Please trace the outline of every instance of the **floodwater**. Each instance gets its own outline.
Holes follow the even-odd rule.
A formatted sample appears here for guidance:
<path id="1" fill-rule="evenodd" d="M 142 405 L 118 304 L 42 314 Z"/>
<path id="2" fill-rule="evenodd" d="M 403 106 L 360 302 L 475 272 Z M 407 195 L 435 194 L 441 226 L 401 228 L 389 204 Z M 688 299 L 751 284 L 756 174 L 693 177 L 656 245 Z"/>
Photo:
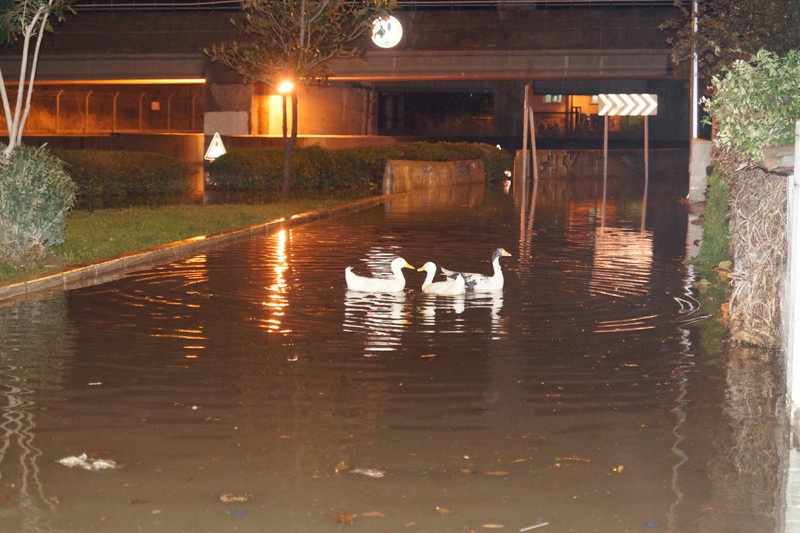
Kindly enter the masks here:
<path id="1" fill-rule="evenodd" d="M 106 283 L 0 307 L 0 529 L 6 531 L 230 531 L 277 532 L 622 531 L 759 532 L 780 530 L 784 496 L 784 431 L 778 408 L 781 378 L 762 352 L 728 349 L 698 306 L 693 272 L 686 264 L 688 217 L 679 199 L 686 194 L 685 177 L 654 176 L 645 207 L 641 177 L 611 179 L 603 212 L 602 178 L 541 180 L 535 209 L 521 195 L 479 188 L 427 194 L 231 245 Z M 502 293 L 430 298 L 419 291 L 425 273 L 406 270 L 407 290 L 398 295 L 363 295 L 346 291 L 343 268 L 351 264 L 358 273 L 385 272 L 389 258 L 399 254 L 416 267 L 430 260 L 452 269 L 490 272 L 490 253 L 501 245 L 513 255 L 502 260 L 507 285 Z M 58 460 L 85 453 L 117 467 L 96 471 L 62 465 Z"/>

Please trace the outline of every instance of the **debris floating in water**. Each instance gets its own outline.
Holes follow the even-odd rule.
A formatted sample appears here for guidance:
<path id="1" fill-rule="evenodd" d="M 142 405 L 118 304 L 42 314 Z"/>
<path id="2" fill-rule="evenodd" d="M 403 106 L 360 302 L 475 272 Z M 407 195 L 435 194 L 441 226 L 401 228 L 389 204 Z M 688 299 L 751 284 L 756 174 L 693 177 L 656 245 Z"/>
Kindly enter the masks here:
<path id="1" fill-rule="evenodd" d="M 368 477 L 379 478 L 383 478 L 386 472 L 373 468 L 358 468 L 350 470 L 350 473 L 363 475 Z"/>
<path id="2" fill-rule="evenodd" d="M 549 525 L 549 521 L 541 520 L 537 523 L 520 529 L 520 533 L 533 530 L 536 529 Z"/>
<path id="3" fill-rule="evenodd" d="M 107 458 L 101 458 L 89 457 L 85 452 L 77 456 L 69 456 L 58 460 L 57 462 L 68 467 L 79 467 L 91 471 L 96 471 L 108 469 L 113 469 L 117 468 L 117 464 L 113 459 Z"/>
<path id="4" fill-rule="evenodd" d="M 225 503 L 241 503 L 249 501 L 253 499 L 253 495 L 246 493 L 222 493 L 219 498 L 220 502 Z"/>

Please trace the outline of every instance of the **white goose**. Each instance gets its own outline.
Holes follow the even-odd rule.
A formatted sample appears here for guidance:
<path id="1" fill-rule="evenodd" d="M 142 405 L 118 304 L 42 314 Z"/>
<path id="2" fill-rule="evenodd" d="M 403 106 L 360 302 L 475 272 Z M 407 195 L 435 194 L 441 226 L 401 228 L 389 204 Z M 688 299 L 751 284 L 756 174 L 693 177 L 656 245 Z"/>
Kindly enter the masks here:
<path id="1" fill-rule="evenodd" d="M 498 291 L 503 289 L 504 285 L 504 278 L 499 261 L 500 257 L 512 255 L 503 248 L 497 248 L 492 254 L 493 275 L 486 275 L 475 273 L 460 273 L 449 270 L 442 267 L 441 269 L 443 274 L 451 280 L 460 274 L 465 280 L 467 289 L 478 291 Z"/>
<path id="2" fill-rule="evenodd" d="M 402 258 L 398 257 L 391 261 L 391 270 L 394 277 L 386 278 L 375 278 L 360 276 L 352 272 L 352 267 L 348 266 L 345 270 L 345 276 L 348 289 L 353 291 L 377 293 L 384 292 L 399 292 L 404 290 L 406 281 L 402 272 L 402 268 L 415 268 Z"/>
<path id="3" fill-rule="evenodd" d="M 466 291 L 466 285 L 463 276 L 457 275 L 452 278 L 444 281 L 436 282 L 432 281 L 436 273 L 437 267 L 433 262 L 427 262 L 417 271 L 426 271 L 426 278 L 422 285 L 422 293 L 446 296 L 464 295 Z"/>

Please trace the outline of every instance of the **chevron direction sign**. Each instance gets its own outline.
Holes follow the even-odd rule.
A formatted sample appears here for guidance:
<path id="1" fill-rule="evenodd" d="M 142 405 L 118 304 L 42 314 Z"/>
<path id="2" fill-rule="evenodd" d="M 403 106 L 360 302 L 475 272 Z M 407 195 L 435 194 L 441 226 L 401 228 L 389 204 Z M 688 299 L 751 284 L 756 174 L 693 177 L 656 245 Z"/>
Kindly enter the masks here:
<path id="1" fill-rule="evenodd" d="M 657 95 L 651 94 L 598 94 L 598 115 L 602 116 L 606 115 L 613 116 L 641 116 L 656 115 L 657 111 Z"/>

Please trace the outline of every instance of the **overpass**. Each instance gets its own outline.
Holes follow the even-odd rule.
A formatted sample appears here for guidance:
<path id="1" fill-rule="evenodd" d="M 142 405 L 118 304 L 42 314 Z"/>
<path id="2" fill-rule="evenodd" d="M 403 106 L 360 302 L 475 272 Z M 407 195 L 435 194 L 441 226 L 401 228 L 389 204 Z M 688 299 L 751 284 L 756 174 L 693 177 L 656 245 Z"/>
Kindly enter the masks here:
<path id="1" fill-rule="evenodd" d="M 364 38 L 361 44 L 367 51 L 364 57 L 334 60 L 332 87 L 305 96 L 317 114 L 336 114 L 340 119 L 314 122 L 301 106 L 301 131 L 324 134 L 381 132 L 381 114 L 394 113 L 405 107 L 402 95 L 434 92 L 490 94 L 496 122 L 513 123 L 521 105 L 521 85 L 532 80 L 537 94 L 596 94 L 600 92 L 657 92 L 670 116 L 668 127 L 659 129 L 680 134 L 685 116 L 686 96 L 681 83 L 673 78 L 666 36 L 657 27 L 666 19 L 678 16 L 678 8 L 663 6 L 663 2 L 645 2 L 645 7 L 590 7 L 585 0 L 569 2 L 570 7 L 544 9 L 534 6 L 543 2 L 495 2 L 497 9 L 439 9 L 436 2 L 400 2 L 421 5 L 424 9 L 399 9 L 393 13 L 404 25 L 404 38 L 395 49 L 382 50 Z M 121 95 L 120 87 L 135 87 L 150 99 L 142 108 L 144 96 L 139 97 L 139 125 L 143 115 L 163 111 L 166 87 L 173 87 L 168 107 L 187 109 L 190 94 L 193 114 L 199 106 L 203 116 L 192 120 L 191 128 L 232 133 L 274 133 L 269 126 L 269 89 L 241 83 L 228 68 L 209 62 L 202 49 L 236 38 L 229 20 L 237 11 L 122 11 L 84 10 L 55 27 L 55 33 L 45 37 L 39 62 L 37 93 L 72 94 L 83 87 L 88 117 L 92 104 L 100 105 L 105 89 Z M 12 47 L 0 53 L 0 66 L 7 81 L 16 79 L 17 57 Z M 401 95 L 387 106 L 385 95 Z M 654 138 L 658 138 L 659 124 L 654 120 Z"/>

